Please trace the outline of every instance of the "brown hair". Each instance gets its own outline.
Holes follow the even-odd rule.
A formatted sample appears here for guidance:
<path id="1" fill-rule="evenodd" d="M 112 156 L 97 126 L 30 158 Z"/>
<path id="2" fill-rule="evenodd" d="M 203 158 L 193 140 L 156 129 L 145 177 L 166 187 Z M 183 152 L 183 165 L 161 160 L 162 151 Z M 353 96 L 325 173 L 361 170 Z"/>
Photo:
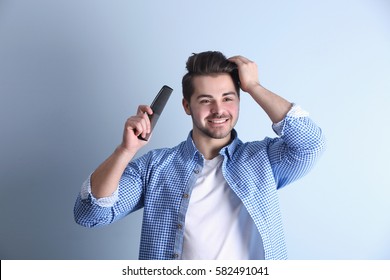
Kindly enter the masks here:
<path id="1" fill-rule="evenodd" d="M 209 51 L 200 53 L 196 54 L 194 52 L 193 55 L 189 57 L 186 64 L 186 68 L 188 72 L 183 76 L 182 83 L 183 93 L 183 97 L 189 102 L 194 91 L 193 78 L 197 76 L 208 75 L 214 75 L 223 73 L 227 73 L 231 75 L 236 91 L 239 97 L 240 91 L 239 93 L 240 88 L 237 67 L 235 63 L 229 61 L 221 52 L 215 51 Z"/>

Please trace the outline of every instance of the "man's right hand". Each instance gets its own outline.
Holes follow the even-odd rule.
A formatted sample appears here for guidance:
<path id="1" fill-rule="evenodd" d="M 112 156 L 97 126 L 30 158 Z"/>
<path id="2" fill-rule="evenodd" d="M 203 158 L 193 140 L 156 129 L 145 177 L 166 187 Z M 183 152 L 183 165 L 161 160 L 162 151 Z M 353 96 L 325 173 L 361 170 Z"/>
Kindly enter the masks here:
<path id="1" fill-rule="evenodd" d="M 146 137 L 147 134 L 151 132 L 151 124 L 148 116 L 153 114 L 151 107 L 147 105 L 140 105 L 137 110 L 137 114 L 128 118 L 125 124 L 124 129 L 122 142 L 120 147 L 124 152 L 128 152 L 131 154 L 135 153 L 142 147 L 147 143 L 147 141 L 141 140 L 137 137 L 139 136 Z"/>

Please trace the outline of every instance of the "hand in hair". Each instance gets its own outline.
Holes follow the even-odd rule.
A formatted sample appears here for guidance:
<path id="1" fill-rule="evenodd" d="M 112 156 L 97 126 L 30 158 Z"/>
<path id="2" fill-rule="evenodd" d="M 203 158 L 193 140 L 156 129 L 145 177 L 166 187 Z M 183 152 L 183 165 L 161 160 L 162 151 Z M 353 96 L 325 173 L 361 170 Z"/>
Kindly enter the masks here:
<path id="1" fill-rule="evenodd" d="M 254 90 L 254 89 L 260 85 L 258 74 L 258 68 L 255 62 L 252 61 L 242 56 L 234 56 L 228 59 L 228 60 L 236 64 L 238 68 L 239 79 L 240 81 L 240 86 L 242 90 L 251 94 Z"/>

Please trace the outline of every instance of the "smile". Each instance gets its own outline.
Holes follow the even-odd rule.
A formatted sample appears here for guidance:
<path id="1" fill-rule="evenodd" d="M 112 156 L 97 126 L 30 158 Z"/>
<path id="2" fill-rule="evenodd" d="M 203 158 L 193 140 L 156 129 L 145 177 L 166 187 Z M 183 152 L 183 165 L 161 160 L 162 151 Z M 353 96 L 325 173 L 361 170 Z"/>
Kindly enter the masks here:
<path id="1" fill-rule="evenodd" d="M 224 123 L 228 121 L 228 119 L 211 119 L 213 120 L 209 120 L 207 121 L 215 124 L 220 124 Z"/>

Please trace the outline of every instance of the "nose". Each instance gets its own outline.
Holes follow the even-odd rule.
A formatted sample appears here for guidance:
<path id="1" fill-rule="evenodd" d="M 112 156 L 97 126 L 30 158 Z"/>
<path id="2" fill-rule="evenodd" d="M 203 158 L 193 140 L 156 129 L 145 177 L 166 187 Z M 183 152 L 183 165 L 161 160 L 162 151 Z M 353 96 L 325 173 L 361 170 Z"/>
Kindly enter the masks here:
<path id="1" fill-rule="evenodd" d="M 223 108 L 222 104 L 216 101 L 214 101 L 210 109 L 212 114 L 221 115 L 222 115 L 223 109 Z"/>

